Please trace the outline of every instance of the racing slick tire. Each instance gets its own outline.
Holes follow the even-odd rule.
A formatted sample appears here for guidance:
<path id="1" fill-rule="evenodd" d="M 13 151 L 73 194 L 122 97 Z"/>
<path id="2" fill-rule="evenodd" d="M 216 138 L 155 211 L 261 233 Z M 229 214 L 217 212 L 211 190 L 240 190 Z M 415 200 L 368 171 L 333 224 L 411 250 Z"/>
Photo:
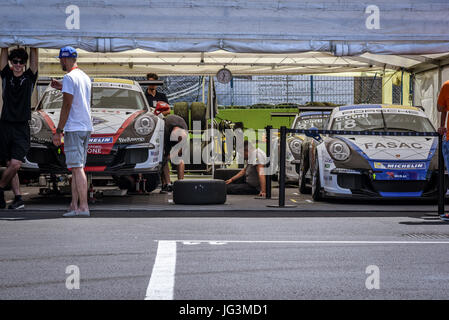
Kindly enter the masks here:
<path id="1" fill-rule="evenodd" d="M 205 130 L 206 128 L 206 107 L 204 103 L 200 102 L 192 102 L 191 107 L 191 127 L 193 130 L 193 122 L 196 121 L 201 121 L 201 130 Z"/>
<path id="2" fill-rule="evenodd" d="M 320 173 L 319 164 L 317 160 L 315 166 L 315 167 L 312 173 L 312 191 L 311 189 L 312 195 L 312 199 L 315 201 L 319 201 L 323 199 L 321 192 L 321 188 Z"/>
<path id="3" fill-rule="evenodd" d="M 213 180 L 195 179 L 190 180 L 178 180 L 173 183 L 173 200 L 175 204 L 184 204 L 188 205 L 201 204 L 224 204 L 226 201 L 226 185 L 224 180 L 212 179 Z"/>
<path id="4" fill-rule="evenodd" d="M 189 106 L 187 102 L 175 102 L 174 105 L 173 110 L 174 108 L 174 114 L 179 116 L 185 120 L 186 124 L 189 124 Z"/>
<path id="5" fill-rule="evenodd" d="M 223 168 L 219 168 L 214 170 L 214 179 L 224 180 L 224 181 L 228 180 L 234 176 L 241 171 L 241 169 Z M 243 177 L 234 182 L 239 183 L 244 183 L 244 177 Z"/>

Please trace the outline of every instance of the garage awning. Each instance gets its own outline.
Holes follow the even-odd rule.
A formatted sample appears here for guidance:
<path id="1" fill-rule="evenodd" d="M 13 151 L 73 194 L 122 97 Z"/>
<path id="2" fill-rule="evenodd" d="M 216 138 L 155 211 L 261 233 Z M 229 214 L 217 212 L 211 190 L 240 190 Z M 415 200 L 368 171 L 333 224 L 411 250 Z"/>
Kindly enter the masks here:
<path id="1" fill-rule="evenodd" d="M 71 45 L 87 52 L 79 56 L 92 68 L 96 68 L 101 73 L 122 72 L 127 69 L 133 74 L 149 66 L 161 74 L 212 74 L 225 65 L 231 68 L 234 74 L 282 74 L 360 72 L 387 69 L 411 68 L 421 63 L 449 54 L 449 2 L 440 0 L 420 1 L 416 0 L 376 1 L 375 5 L 370 2 L 329 0 L 325 1 L 299 1 L 235 0 L 226 1 L 204 0 L 140 0 L 134 1 L 112 0 L 74 1 L 23 0 L 19 1 L 2 1 L 0 16 L 0 47 L 19 45 L 51 49 Z M 52 51 L 43 51 L 41 61 L 50 62 Z M 49 75 L 58 68 L 57 62 L 46 71 Z"/>

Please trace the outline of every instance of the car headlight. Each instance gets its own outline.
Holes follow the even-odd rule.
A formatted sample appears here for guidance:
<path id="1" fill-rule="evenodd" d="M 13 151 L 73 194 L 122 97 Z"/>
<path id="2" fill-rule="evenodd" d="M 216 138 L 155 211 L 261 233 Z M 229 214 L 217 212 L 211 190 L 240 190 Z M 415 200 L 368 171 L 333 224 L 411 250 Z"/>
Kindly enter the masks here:
<path id="1" fill-rule="evenodd" d="M 331 156 L 333 158 L 338 161 L 344 161 L 348 159 L 350 155 L 350 150 L 348 146 L 343 142 L 339 141 L 334 141 L 329 144 L 329 148 L 328 149 Z"/>
<path id="2" fill-rule="evenodd" d="M 155 123 L 153 119 L 152 118 L 147 116 L 144 116 L 137 119 L 134 124 L 134 128 L 137 134 L 142 135 L 148 135 L 153 131 L 155 127 Z"/>
<path id="3" fill-rule="evenodd" d="M 301 149 L 302 145 L 301 141 L 297 139 L 294 139 L 290 141 L 289 145 L 290 149 L 293 154 L 300 155 L 301 153 Z"/>
<path id="4" fill-rule="evenodd" d="M 33 115 L 30 120 L 29 123 L 31 135 L 32 133 L 34 135 L 38 133 L 42 130 L 43 124 L 41 118 L 40 118 L 37 116 Z"/>

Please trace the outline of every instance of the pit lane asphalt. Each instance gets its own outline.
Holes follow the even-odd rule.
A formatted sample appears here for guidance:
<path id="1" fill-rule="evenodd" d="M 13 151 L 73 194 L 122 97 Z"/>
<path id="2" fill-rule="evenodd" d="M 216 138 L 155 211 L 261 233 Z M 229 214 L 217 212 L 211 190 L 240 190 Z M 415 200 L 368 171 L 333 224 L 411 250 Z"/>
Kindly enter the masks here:
<path id="1" fill-rule="evenodd" d="M 364 208 L 357 211 L 361 204 L 348 204 L 355 207 L 349 212 L 340 211 L 339 205 L 348 207 L 347 203 L 324 203 L 321 211 L 307 210 L 299 205 L 300 210 L 241 211 L 233 209 L 217 211 L 212 209 L 166 210 L 151 209 L 141 210 L 124 209 L 111 212 L 100 208 L 109 203 L 98 203 L 98 209 L 92 209 L 92 218 L 62 218 L 61 206 L 68 203 L 69 199 L 59 198 L 58 203 L 50 202 L 34 209 L 33 201 L 28 202 L 26 211 L 0 211 L 0 299 L 146 299 L 151 278 L 157 281 L 160 274 L 155 271 L 156 256 L 164 256 L 164 252 L 158 252 L 159 243 L 175 243 L 175 268 L 172 291 L 174 299 L 258 299 L 293 300 L 302 299 L 446 299 L 449 286 L 449 225 L 425 213 L 436 206 L 432 204 L 408 204 L 414 211 L 404 209 L 405 204 L 369 204 L 374 211 Z M 67 290 L 66 285 L 66 268 L 71 264 L 80 267 L 80 290 Z M 367 290 L 365 283 L 370 274 L 365 273 L 370 265 L 378 266 L 380 273 L 380 289 Z M 131 197 L 138 198 L 139 206 L 145 206 L 152 195 Z M 257 200 L 258 206 L 265 206 L 271 200 Z M 288 195 L 294 196 L 295 189 L 288 189 Z M 307 202 L 305 197 L 303 206 L 314 205 Z M 171 196 L 154 194 L 155 198 Z M 387 209 L 381 212 L 376 206 Z"/>

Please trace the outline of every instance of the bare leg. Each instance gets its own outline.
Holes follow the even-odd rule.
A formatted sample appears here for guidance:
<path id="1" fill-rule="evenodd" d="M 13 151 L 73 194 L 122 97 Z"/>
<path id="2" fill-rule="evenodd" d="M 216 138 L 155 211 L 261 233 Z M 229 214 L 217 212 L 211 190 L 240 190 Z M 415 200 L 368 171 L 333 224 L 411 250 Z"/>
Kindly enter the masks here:
<path id="1" fill-rule="evenodd" d="M 85 174 L 83 168 L 72 168 L 72 173 L 77 177 L 75 178 L 76 184 L 76 191 L 78 196 L 79 202 L 79 210 L 82 211 L 89 211 L 88 205 L 87 194 L 88 190 L 87 185 L 87 179 Z"/>
<path id="2" fill-rule="evenodd" d="M 78 209 L 78 203 L 79 199 L 76 187 L 77 183 L 76 184 L 76 179 L 75 174 L 72 174 L 71 188 L 72 196 L 72 200 L 70 206 L 70 210 L 73 211 L 77 211 Z"/>
<path id="3" fill-rule="evenodd" d="M 20 168 L 22 164 L 22 162 L 18 160 L 12 159 L 9 163 L 6 170 L 3 173 L 2 177 L 0 181 L 0 188 L 5 188 L 8 184 L 10 181 L 13 185 L 15 181 L 11 181 L 15 178 L 16 175 L 17 177 L 17 184 L 18 182 L 18 178 L 17 173 Z M 14 190 L 14 184 L 13 187 L 13 192 Z"/>
<path id="4" fill-rule="evenodd" d="M 184 161 L 182 160 L 180 160 L 180 162 L 177 167 L 177 174 L 178 180 L 180 180 L 184 179 L 185 165 Z"/>
<path id="5" fill-rule="evenodd" d="M 170 173 L 168 161 L 163 168 L 163 173 L 162 178 L 163 184 L 170 184 L 171 182 L 170 177 Z"/>

